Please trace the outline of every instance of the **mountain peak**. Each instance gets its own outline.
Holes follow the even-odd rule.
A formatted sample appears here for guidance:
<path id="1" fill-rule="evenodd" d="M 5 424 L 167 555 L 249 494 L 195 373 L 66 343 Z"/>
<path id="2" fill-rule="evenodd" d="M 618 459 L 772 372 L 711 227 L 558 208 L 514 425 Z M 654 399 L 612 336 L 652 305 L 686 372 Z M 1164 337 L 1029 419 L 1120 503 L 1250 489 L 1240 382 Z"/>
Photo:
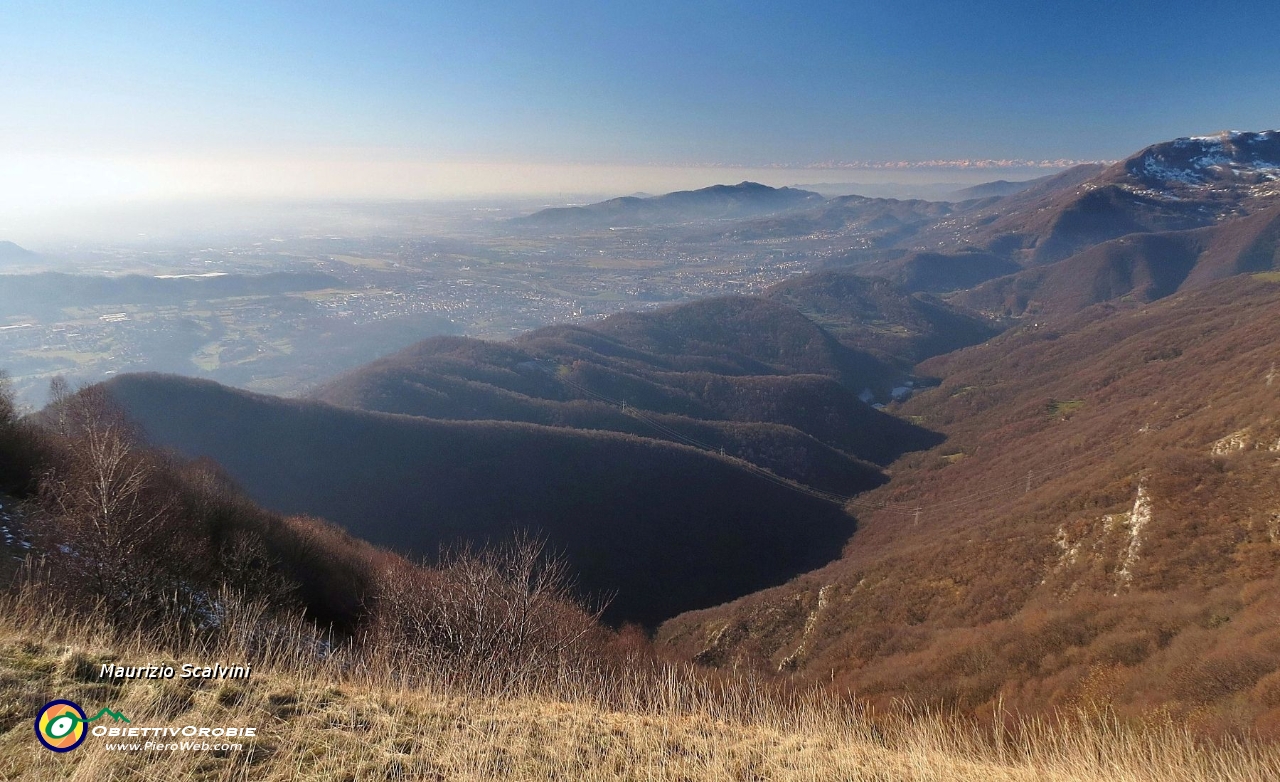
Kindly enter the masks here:
<path id="1" fill-rule="evenodd" d="M 1162 187 L 1202 187 L 1214 183 L 1233 185 L 1257 185 L 1280 180 L 1280 131 L 1269 130 L 1259 132 L 1225 131 L 1209 136 L 1184 137 L 1148 147 L 1124 162 L 1125 172 L 1149 186 Z"/>
<path id="2" fill-rule="evenodd" d="M 523 218 L 516 218 L 517 223 L 547 227 L 578 229 L 680 224 L 711 220 L 730 220 L 774 214 L 823 202 L 824 198 L 819 194 L 789 187 L 775 188 L 756 182 L 744 181 L 735 185 L 719 184 L 695 190 L 678 191 L 647 198 L 617 198 L 585 206 L 545 209 Z"/>
<path id="3" fill-rule="evenodd" d="M 0 240 L 0 261 L 24 261 L 33 259 L 37 257 L 37 253 L 26 249 L 10 241 Z"/>

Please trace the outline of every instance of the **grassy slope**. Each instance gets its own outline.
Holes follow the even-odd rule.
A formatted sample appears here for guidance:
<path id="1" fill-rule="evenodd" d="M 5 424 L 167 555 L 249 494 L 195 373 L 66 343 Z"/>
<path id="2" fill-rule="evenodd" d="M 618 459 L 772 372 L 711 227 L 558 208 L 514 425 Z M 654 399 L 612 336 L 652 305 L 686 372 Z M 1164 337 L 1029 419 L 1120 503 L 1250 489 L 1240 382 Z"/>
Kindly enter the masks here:
<path id="1" fill-rule="evenodd" d="M 332 665 L 303 665 L 286 657 L 255 666 L 251 680 L 194 687 L 176 683 L 96 684 L 93 673 L 102 662 L 173 661 L 173 655 L 141 639 L 111 641 L 91 627 L 22 622 L 0 613 L 0 778 L 26 782 L 57 780 L 333 780 L 399 779 L 732 780 L 991 780 L 995 782 L 1089 782 L 1122 779 L 1137 782 L 1261 782 L 1280 762 L 1277 747 L 1234 744 L 1212 749 L 1168 728 L 1135 728 L 1100 720 L 1061 726 L 1012 726 L 999 747 L 991 734 L 934 717 L 876 722 L 830 702 L 799 702 L 742 690 L 720 697 L 685 674 L 672 673 L 604 692 L 569 686 L 562 692 L 479 696 L 428 684 L 408 688 L 384 674 L 344 675 Z M 31 716 L 50 698 L 68 698 L 95 709 L 105 704 L 129 716 L 135 726 L 232 725 L 257 726 L 260 734 L 237 752 L 126 752 L 105 750 L 105 738 L 90 737 L 72 753 L 58 756 L 39 747 L 31 730 Z M 210 663 L 245 659 L 225 648 L 218 654 L 184 653 L 182 661 Z"/>

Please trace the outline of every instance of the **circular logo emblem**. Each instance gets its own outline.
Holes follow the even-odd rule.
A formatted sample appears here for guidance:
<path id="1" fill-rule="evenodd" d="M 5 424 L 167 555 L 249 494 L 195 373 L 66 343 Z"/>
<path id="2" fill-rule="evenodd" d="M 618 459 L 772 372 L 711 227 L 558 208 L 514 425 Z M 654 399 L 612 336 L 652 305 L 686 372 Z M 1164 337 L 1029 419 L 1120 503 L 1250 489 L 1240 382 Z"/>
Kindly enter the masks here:
<path id="1" fill-rule="evenodd" d="M 34 724 L 36 735 L 45 748 L 55 752 L 67 752 L 76 748 L 84 741 L 87 734 L 86 715 L 76 703 L 68 700 L 55 700 L 48 703 L 40 710 Z"/>

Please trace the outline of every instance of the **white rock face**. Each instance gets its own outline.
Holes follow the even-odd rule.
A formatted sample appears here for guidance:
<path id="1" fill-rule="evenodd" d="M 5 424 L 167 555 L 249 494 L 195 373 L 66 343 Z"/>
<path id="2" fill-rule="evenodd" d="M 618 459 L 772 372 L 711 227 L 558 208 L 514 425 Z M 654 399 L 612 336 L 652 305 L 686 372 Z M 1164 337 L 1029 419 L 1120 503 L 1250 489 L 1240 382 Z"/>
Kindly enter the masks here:
<path id="1" fill-rule="evenodd" d="M 1116 571 L 1117 582 L 1122 587 L 1128 587 L 1132 580 L 1132 568 L 1138 559 L 1142 541 L 1142 532 L 1152 519 L 1152 503 L 1144 483 L 1140 483 L 1133 507 L 1127 514 L 1121 514 L 1120 524 L 1128 530 L 1128 543 L 1122 553 L 1121 561 Z"/>
<path id="2" fill-rule="evenodd" d="M 1055 543 L 1061 551 L 1055 572 L 1076 563 L 1082 546 L 1082 541 L 1071 542 L 1070 538 L 1064 526 L 1060 525 L 1055 534 Z"/>
<path id="3" fill-rule="evenodd" d="M 1058 551 L 1057 561 L 1050 566 L 1042 583 L 1048 583 L 1051 578 L 1071 570 L 1079 563 L 1116 561 L 1112 572 L 1115 582 L 1115 594 L 1131 585 L 1135 566 L 1140 557 L 1145 528 L 1153 521 L 1153 505 L 1151 496 L 1144 482 L 1140 482 L 1132 507 L 1124 513 L 1103 515 L 1099 520 L 1073 535 L 1066 525 L 1060 525 L 1055 532 L 1054 543 Z M 1071 595 L 1082 585 L 1078 582 L 1063 585 L 1063 597 Z M 1280 535 L 1280 520 L 1276 531 Z"/>
<path id="4" fill-rule="evenodd" d="M 828 584 L 821 587 L 818 592 L 817 605 L 808 615 L 802 634 L 799 646 L 779 663 L 777 670 L 780 672 L 795 667 L 798 663 L 801 656 L 807 649 L 807 642 L 817 624 L 820 614 L 826 607 L 829 601 L 828 597 L 832 585 Z"/>
<path id="5" fill-rule="evenodd" d="M 1260 432 L 1254 432 L 1247 428 L 1239 430 L 1219 439 L 1210 444 L 1209 450 L 1210 456 L 1221 457 L 1251 449 L 1272 452 L 1280 452 L 1280 437 L 1272 440 L 1275 436 L 1274 425 L 1268 426 L 1264 423 Z"/>
<path id="6" fill-rule="evenodd" d="M 1241 429 L 1214 442 L 1211 447 L 1210 452 L 1211 456 L 1223 456 L 1234 452 L 1246 450 L 1252 443 L 1248 430 Z"/>

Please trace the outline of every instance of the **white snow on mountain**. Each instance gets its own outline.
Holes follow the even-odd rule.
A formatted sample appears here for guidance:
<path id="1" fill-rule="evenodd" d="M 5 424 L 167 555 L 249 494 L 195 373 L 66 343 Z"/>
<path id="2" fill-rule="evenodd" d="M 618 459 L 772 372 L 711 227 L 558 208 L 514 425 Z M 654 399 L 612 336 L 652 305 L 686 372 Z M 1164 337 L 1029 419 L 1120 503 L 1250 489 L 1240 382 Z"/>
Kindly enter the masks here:
<path id="1" fill-rule="evenodd" d="M 1234 179 L 1248 178 L 1254 182 L 1280 180 L 1280 131 L 1251 132 L 1227 131 L 1216 135 L 1183 138 L 1152 148 L 1143 154 L 1138 165 L 1129 169 L 1135 174 L 1167 184 L 1180 184 L 1190 186 L 1202 186 L 1212 181 L 1219 181 L 1228 176 Z"/>

